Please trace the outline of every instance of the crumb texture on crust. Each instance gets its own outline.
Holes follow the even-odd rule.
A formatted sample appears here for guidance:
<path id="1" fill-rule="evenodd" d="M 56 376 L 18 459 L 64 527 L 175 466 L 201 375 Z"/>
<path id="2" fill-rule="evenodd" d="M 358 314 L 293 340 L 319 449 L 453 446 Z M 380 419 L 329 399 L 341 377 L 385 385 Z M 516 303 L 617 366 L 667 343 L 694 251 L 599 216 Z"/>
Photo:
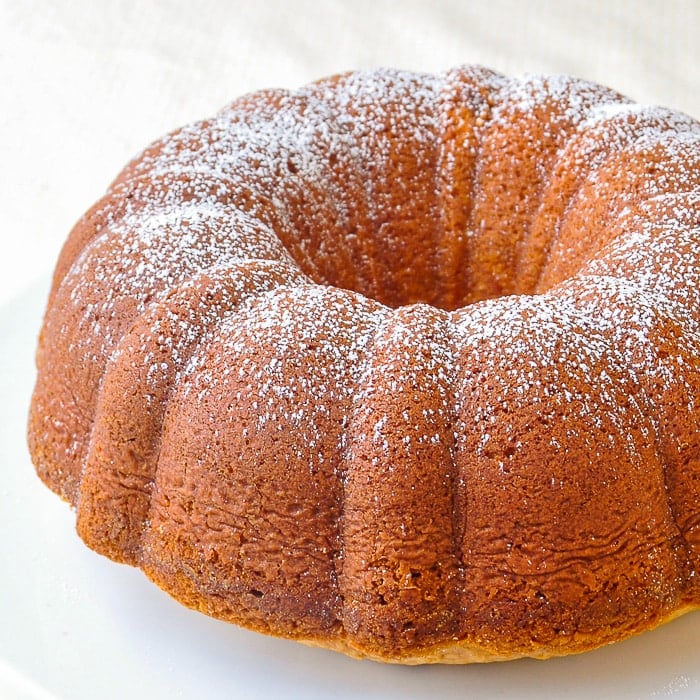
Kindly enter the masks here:
<path id="1" fill-rule="evenodd" d="M 37 471 L 46 484 L 76 507 L 78 532 L 90 547 L 118 561 L 140 566 L 157 584 L 188 606 L 250 628 L 370 658 L 407 663 L 479 661 L 575 653 L 639 633 L 700 604 L 700 124 L 669 109 L 634 104 L 609 89 L 565 76 L 505 76 L 470 65 L 433 76 L 385 69 L 336 75 L 295 91 L 269 90 L 239 98 L 212 118 L 178 129 L 140 153 L 74 227 L 58 260 L 37 354 L 38 375 L 29 420 L 29 444 Z"/>

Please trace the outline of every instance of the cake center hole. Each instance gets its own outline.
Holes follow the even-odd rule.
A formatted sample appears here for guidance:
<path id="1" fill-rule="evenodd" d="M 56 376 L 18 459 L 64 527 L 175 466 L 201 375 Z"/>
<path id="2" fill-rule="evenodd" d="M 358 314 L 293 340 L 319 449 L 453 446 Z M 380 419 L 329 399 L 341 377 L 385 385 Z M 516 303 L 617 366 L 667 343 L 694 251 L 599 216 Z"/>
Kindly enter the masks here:
<path id="1" fill-rule="evenodd" d="M 482 300 L 532 290 L 515 288 L 514 276 L 506 266 L 512 256 L 508 250 L 492 252 L 492 267 L 484 259 L 484 251 L 476 251 L 481 259 L 477 264 L 471 231 L 458 234 L 441 229 L 439 222 L 434 224 L 398 217 L 381 222 L 374 230 L 351 228 L 335 232 L 331 242 L 319 240 L 309 230 L 307 240 L 283 241 L 292 256 L 306 274 L 318 283 L 331 285 L 355 291 L 393 308 L 416 303 L 425 303 L 446 310 L 453 310 Z"/>

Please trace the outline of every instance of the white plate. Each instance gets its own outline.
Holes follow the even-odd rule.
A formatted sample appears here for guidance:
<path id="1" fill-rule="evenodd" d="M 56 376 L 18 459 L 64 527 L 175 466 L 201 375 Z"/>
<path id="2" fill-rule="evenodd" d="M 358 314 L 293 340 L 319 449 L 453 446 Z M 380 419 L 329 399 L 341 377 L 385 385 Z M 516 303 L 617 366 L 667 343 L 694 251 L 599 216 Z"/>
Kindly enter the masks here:
<path id="1" fill-rule="evenodd" d="M 244 631 L 181 607 L 133 569 L 110 562 L 84 547 L 74 532 L 74 513 L 36 479 L 25 446 L 26 414 L 34 377 L 33 354 L 48 282 L 44 282 L 0 309 L 0 463 L 3 467 L 0 500 L 0 698 L 152 698 L 338 698 L 389 699 L 434 698 L 696 698 L 700 696 L 700 613 L 689 614 L 650 633 L 588 654 L 543 662 L 528 660 L 498 664 L 457 667 L 401 667 L 354 660 L 333 653 Z"/>

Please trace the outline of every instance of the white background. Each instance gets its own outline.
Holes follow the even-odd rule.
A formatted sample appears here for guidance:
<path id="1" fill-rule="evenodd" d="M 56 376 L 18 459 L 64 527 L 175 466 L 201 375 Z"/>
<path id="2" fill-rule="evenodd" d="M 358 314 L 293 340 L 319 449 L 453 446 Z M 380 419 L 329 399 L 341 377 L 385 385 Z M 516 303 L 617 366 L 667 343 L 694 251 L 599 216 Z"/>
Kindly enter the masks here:
<path id="1" fill-rule="evenodd" d="M 338 655 L 252 634 L 187 611 L 149 584 L 138 571 L 112 564 L 84 548 L 73 532 L 73 513 L 35 479 L 23 442 L 27 407 L 33 381 L 32 356 L 50 272 L 71 225 L 99 196 L 128 159 L 155 138 L 184 123 L 207 116 L 241 93 L 265 87 L 294 87 L 338 71 L 384 65 L 432 72 L 472 61 L 509 73 L 530 72 L 569 73 L 608 85 L 641 102 L 668 105 L 700 117 L 700 0 L 632 1 L 401 0 L 295 1 L 135 1 L 59 0 L 47 2 L 0 0 L 0 438 L 0 699 L 9 698 L 238 697 L 369 698 L 583 698 L 700 697 L 700 613 L 694 613 L 642 637 L 586 655 L 542 663 L 525 661 L 489 667 L 408 669 L 356 662 Z"/>

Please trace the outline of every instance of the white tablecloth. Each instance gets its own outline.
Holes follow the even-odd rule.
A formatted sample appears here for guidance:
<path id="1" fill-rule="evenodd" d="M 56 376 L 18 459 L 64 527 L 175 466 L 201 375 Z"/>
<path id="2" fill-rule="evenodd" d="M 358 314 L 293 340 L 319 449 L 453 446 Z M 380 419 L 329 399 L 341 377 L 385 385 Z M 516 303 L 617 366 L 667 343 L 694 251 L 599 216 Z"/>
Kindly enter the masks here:
<path id="1" fill-rule="evenodd" d="M 111 179 L 134 153 L 155 138 L 181 124 L 208 115 L 239 94 L 264 87 L 294 87 L 323 76 L 348 69 L 382 65 L 431 71 L 473 61 L 507 72 L 564 72 L 604 83 L 640 101 L 666 104 L 700 117 L 700 4 L 697 0 L 653 1 L 575 0 L 486 0 L 399 0 L 310 0 L 254 2 L 172 0 L 168 2 L 68 0 L 0 0 L 0 82 L 3 86 L 0 137 L 3 179 L 0 189 L 1 234 L 4 252 L 0 257 L 0 304 L 49 271 L 72 224 L 101 194 Z"/>

